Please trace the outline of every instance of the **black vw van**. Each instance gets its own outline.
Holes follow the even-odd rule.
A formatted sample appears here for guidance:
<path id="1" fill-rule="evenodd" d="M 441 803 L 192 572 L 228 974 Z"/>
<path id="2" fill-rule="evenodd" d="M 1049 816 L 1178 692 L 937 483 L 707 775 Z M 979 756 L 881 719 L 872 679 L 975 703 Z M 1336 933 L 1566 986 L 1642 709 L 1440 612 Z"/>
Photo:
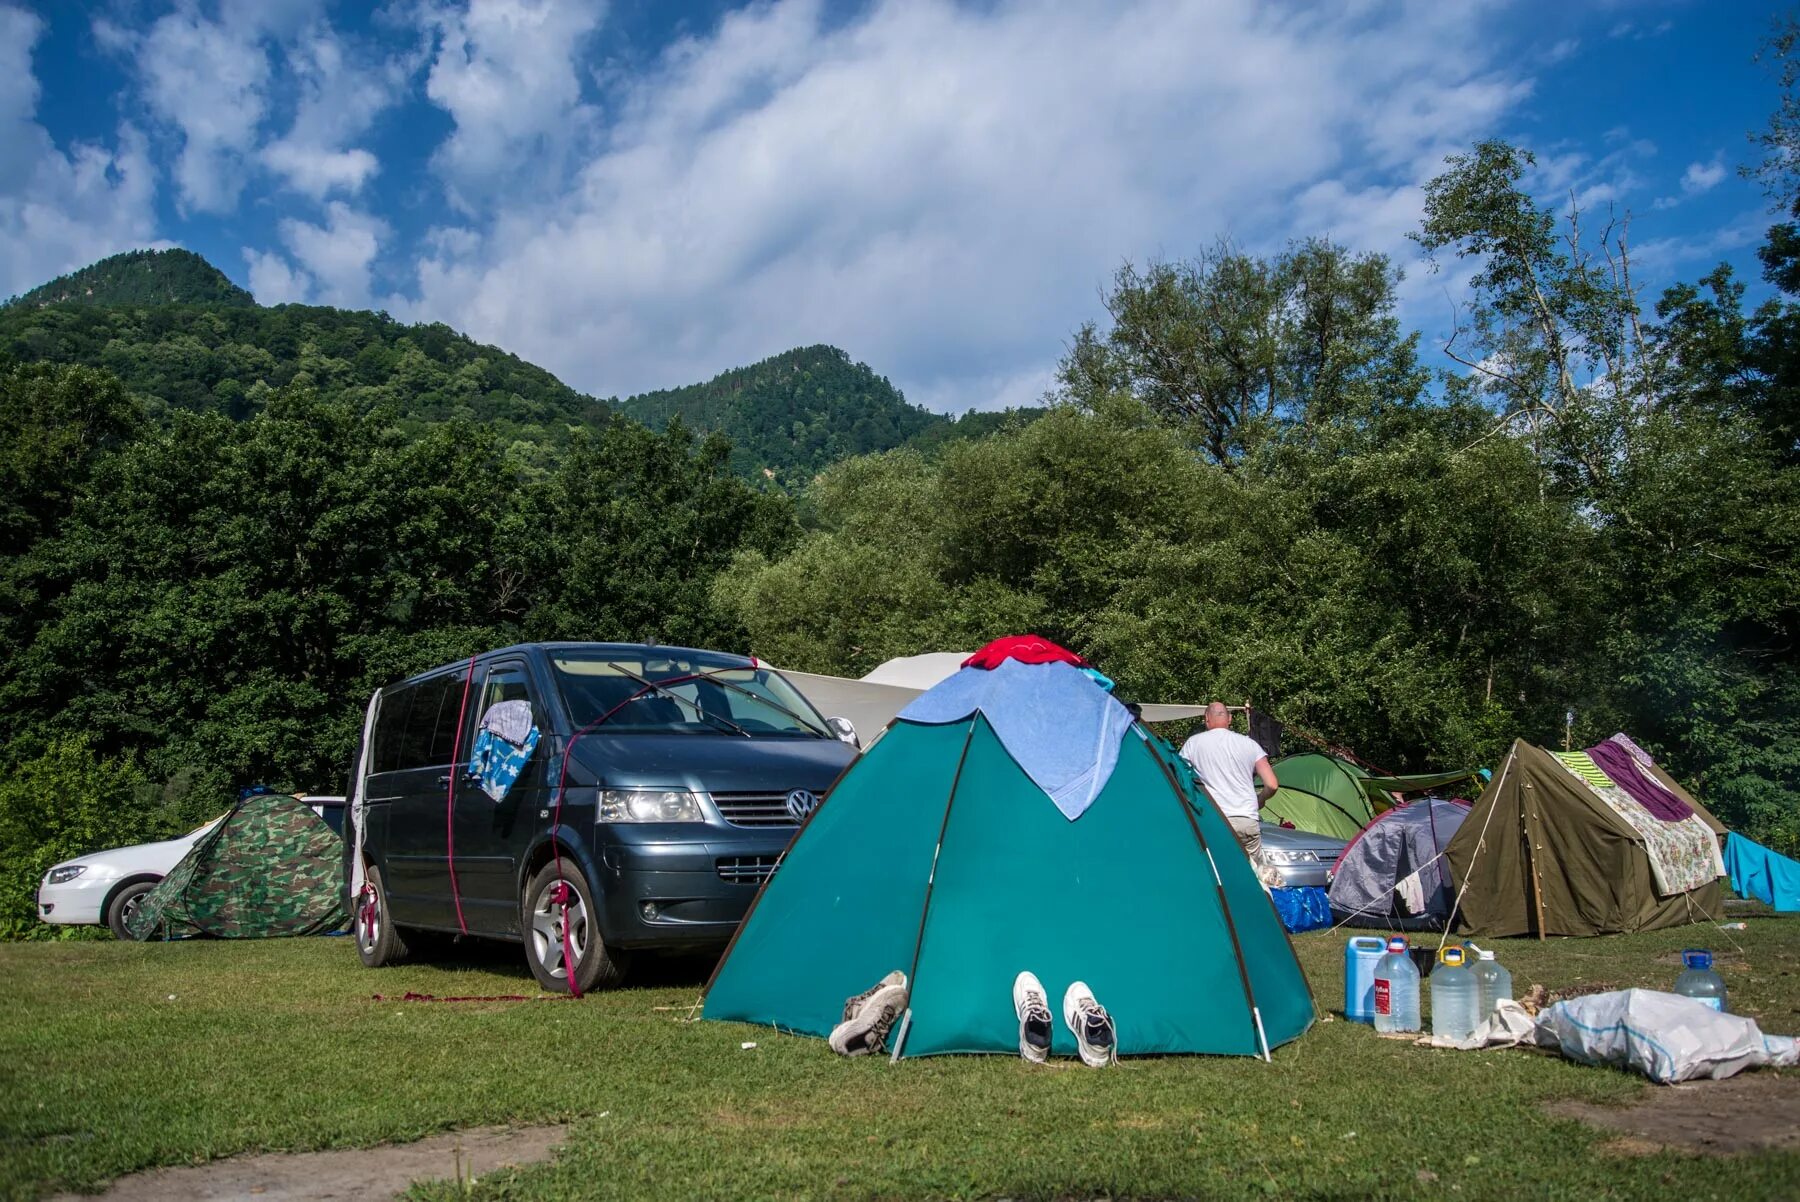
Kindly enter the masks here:
<path id="1" fill-rule="evenodd" d="M 622 981 L 633 950 L 714 948 L 726 943 L 796 830 L 856 754 L 854 733 L 842 719 L 826 719 L 780 674 L 747 658 L 709 651 L 632 644 L 545 643 L 513 646 L 443 666 L 380 690 L 351 784 L 362 825 L 355 835 L 366 867 L 365 887 L 352 899 L 358 952 L 371 968 L 399 960 L 417 932 L 440 932 L 521 941 L 532 972 L 546 990 L 586 990 Z M 497 714 L 518 721 L 526 711 L 502 702 L 525 702 L 534 732 L 530 753 L 509 786 L 472 774 L 471 755 Z M 483 747 L 523 752 L 489 733 Z"/>

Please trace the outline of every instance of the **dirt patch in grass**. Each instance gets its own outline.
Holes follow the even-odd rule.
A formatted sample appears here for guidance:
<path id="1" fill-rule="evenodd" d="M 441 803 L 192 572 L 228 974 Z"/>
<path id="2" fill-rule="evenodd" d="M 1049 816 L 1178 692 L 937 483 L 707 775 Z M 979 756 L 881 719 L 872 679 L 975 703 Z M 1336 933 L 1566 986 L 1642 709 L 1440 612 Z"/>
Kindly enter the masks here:
<path id="1" fill-rule="evenodd" d="M 223 1159 L 202 1165 L 158 1169 L 118 1179 L 98 1197 L 109 1202 L 164 1202 L 255 1198 L 260 1202 L 291 1202 L 395 1197 L 416 1181 L 478 1177 L 497 1169 L 545 1160 L 566 1137 L 566 1125 L 519 1128 L 477 1128 L 435 1136 L 412 1143 L 305 1153 L 278 1153 Z M 95 1195 L 58 1195 L 52 1202 L 87 1202 Z"/>
<path id="2" fill-rule="evenodd" d="M 1619 1108 L 1575 1101 L 1549 1103 L 1545 1108 L 1555 1117 L 1575 1119 L 1621 1135 L 1599 1148 L 1605 1154 L 1624 1156 L 1647 1155 L 1666 1148 L 1726 1156 L 1775 1150 L 1800 1151 L 1800 1076 L 1751 1071 L 1721 1082 L 1705 1081 L 1648 1089 L 1639 1101 Z"/>

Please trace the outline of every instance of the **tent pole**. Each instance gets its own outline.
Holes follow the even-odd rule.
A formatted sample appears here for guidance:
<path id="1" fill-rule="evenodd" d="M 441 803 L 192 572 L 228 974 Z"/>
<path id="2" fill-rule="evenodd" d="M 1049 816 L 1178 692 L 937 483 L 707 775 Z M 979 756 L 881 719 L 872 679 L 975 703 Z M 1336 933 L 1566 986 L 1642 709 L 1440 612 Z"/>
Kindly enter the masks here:
<path id="1" fill-rule="evenodd" d="M 980 719 L 979 714 L 972 715 L 947 797 L 928 877 L 914 949 L 907 975 L 908 1008 L 891 1059 L 897 1062 L 905 1038 L 911 1027 L 911 999 L 914 993 L 923 940 L 934 888 L 936 871 L 949 819 L 976 724 Z"/>

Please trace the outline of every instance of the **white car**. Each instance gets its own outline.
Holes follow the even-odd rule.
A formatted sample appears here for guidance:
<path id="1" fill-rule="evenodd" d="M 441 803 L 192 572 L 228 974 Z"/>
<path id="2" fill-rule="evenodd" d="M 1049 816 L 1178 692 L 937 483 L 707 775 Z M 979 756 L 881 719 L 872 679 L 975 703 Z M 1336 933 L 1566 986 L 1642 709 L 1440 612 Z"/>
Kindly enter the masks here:
<path id="1" fill-rule="evenodd" d="M 53 865 L 43 877 L 37 896 L 39 918 L 46 923 L 80 925 L 107 925 L 119 939 L 131 939 L 125 926 L 139 901 L 179 863 L 194 845 L 224 819 L 222 815 L 177 838 L 88 854 Z M 333 828 L 341 833 L 345 800 L 341 797 L 312 796 L 305 799 Z"/>

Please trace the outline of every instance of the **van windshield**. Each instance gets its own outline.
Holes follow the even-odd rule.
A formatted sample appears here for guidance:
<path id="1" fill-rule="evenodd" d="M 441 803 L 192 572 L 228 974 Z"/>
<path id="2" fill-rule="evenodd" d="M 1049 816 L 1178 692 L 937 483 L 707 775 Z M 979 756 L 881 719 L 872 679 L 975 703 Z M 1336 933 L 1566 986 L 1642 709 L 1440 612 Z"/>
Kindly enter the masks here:
<path id="1" fill-rule="evenodd" d="M 585 727 L 613 710 L 605 725 L 609 731 L 666 734 L 707 734 L 727 736 L 833 738 L 811 705 L 784 678 L 771 670 L 714 662 L 699 657 L 596 652 L 554 654 L 550 659 L 575 728 Z"/>

